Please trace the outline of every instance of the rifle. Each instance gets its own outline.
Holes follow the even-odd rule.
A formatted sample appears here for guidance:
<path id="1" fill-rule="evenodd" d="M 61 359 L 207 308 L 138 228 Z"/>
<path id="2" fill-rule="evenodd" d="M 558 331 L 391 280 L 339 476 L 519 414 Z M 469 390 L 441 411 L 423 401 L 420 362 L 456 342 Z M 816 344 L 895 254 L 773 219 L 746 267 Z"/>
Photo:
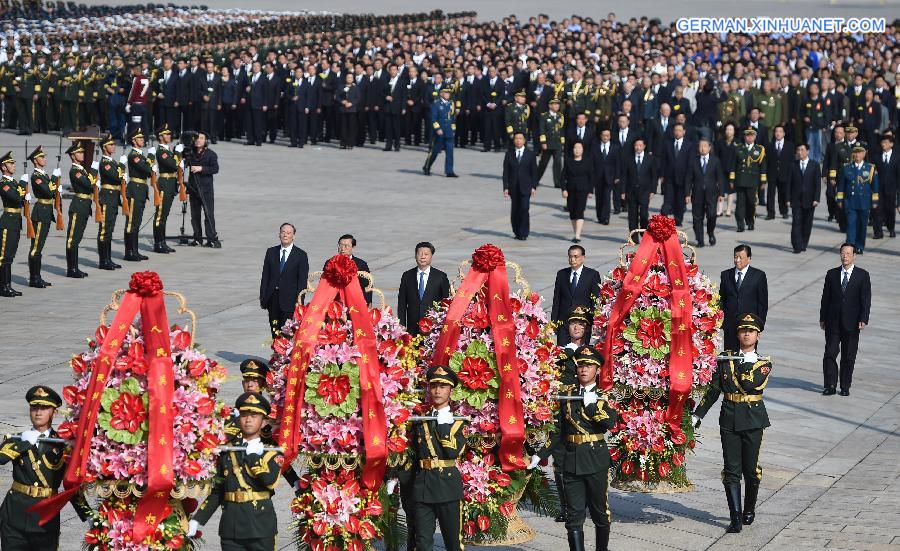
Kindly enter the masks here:
<path id="1" fill-rule="evenodd" d="M 150 177 L 152 186 L 154 191 L 154 206 L 160 206 L 162 201 L 158 184 L 158 176 L 157 172 L 152 170 L 153 167 L 151 163 L 151 173 Z M 151 134 L 149 141 L 152 145 L 153 136 Z M 154 162 L 158 167 L 158 163 L 156 163 L 156 155 L 154 155 Z"/>
<path id="2" fill-rule="evenodd" d="M 183 154 L 180 159 L 176 154 L 177 170 L 177 179 L 179 187 L 179 200 L 183 202 L 183 203 L 187 201 L 187 194 L 185 185 L 184 180 L 184 170 L 182 164 Z"/>
<path id="3" fill-rule="evenodd" d="M 55 199 L 56 221 L 56 228 L 59 232 L 64 229 L 64 224 L 62 214 L 61 191 L 61 176 L 57 176 L 56 181 L 57 187 Z M 61 164 L 62 146 L 63 135 L 60 134 L 56 168 L 59 169 Z"/>
<path id="4" fill-rule="evenodd" d="M 123 214 L 127 216 L 130 215 L 130 211 L 128 203 L 127 194 L 127 184 L 124 169 L 120 174 L 121 179 L 120 188 L 120 193 L 121 197 Z"/>
<path id="5" fill-rule="evenodd" d="M 26 220 L 27 236 L 30 239 L 34 239 L 36 234 L 34 226 L 31 217 L 31 206 L 30 202 L 26 200 L 24 204 L 23 213 Z M 26 139 L 25 144 L 25 156 L 23 162 L 23 173 L 27 175 L 28 149 L 28 143 Z M 26 196 L 29 192 L 28 182 L 26 179 L 26 186 L 25 188 Z"/>

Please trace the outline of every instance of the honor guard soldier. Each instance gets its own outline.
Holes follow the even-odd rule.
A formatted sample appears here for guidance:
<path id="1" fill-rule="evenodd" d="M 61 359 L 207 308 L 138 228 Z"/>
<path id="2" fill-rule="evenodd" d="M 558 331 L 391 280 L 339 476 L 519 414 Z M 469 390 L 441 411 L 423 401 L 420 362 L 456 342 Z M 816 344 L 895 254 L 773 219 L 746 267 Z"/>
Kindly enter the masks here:
<path id="1" fill-rule="evenodd" d="M 243 392 L 248 393 L 252 392 L 261 393 L 265 390 L 268 367 L 264 364 L 254 359 L 246 359 L 240 365 L 240 370 L 242 374 L 242 386 Z M 231 417 L 227 419 L 225 423 L 225 432 L 231 436 L 241 436 L 240 427 L 238 421 L 240 414 L 239 410 L 234 410 Z M 261 431 L 263 433 L 272 431 L 266 423 Z"/>
<path id="2" fill-rule="evenodd" d="M 512 145 L 513 137 L 516 133 L 521 133 L 527 137 L 528 133 L 528 124 L 531 111 L 530 107 L 526 102 L 526 93 L 523 89 L 515 93 L 514 102 L 506 105 L 505 110 L 505 127 L 507 134 L 509 144 Z"/>
<path id="3" fill-rule="evenodd" d="M 219 525 L 222 551 L 270 551 L 275 548 L 277 525 L 276 513 L 271 499 L 280 476 L 283 457 L 278 451 L 266 451 L 261 435 L 263 424 L 270 411 L 270 403 L 258 392 L 246 392 L 236 400 L 236 408 L 240 413 L 239 421 L 241 434 L 230 438 L 228 445 L 246 447 L 245 451 L 225 451 L 219 455 L 216 483 L 206 501 L 200 506 L 189 524 L 188 537 L 195 537 L 200 526 L 208 521 L 219 506 L 223 509 Z"/>
<path id="4" fill-rule="evenodd" d="M 143 133 L 139 125 L 129 133 L 128 140 L 132 147 L 127 157 L 123 155 L 120 162 L 128 166 L 128 184 L 126 190 L 126 198 L 128 205 L 124 234 L 125 248 L 124 261 L 138 261 L 147 260 L 148 257 L 139 253 L 138 236 L 143 216 L 144 207 L 149 196 L 149 185 L 153 166 L 150 161 L 142 152 L 145 143 Z"/>
<path id="5" fill-rule="evenodd" d="M 552 167 L 554 184 L 555 188 L 561 188 L 562 162 L 562 154 L 565 143 L 565 137 L 563 133 L 565 122 L 565 117 L 559 113 L 560 104 L 559 100 L 554 98 L 549 101 L 549 110 L 540 116 L 539 125 L 539 139 L 541 147 L 538 169 L 538 181 L 539 183 L 551 159 L 553 163 Z"/>
<path id="6" fill-rule="evenodd" d="M 31 191 L 36 200 L 34 207 L 31 212 L 31 220 L 35 230 L 35 235 L 31 242 L 28 260 L 29 268 L 29 286 L 35 288 L 45 288 L 51 286 L 49 282 L 44 281 L 41 276 L 42 251 L 50 228 L 51 223 L 55 221 L 55 204 L 58 192 L 60 171 L 57 167 L 53 172 L 52 177 L 45 172 L 46 160 L 45 153 L 40 145 L 31 152 L 28 158 L 35 167 L 30 179 Z"/>
<path id="7" fill-rule="evenodd" d="M 752 128 L 748 128 L 743 131 L 745 144 L 735 149 L 735 164 L 734 171 L 729 176 L 731 188 L 736 192 L 736 204 L 735 215 L 738 232 L 743 232 L 746 224 L 748 230 L 754 230 L 754 223 L 757 197 L 760 186 L 766 184 L 766 174 L 764 166 L 765 148 L 755 142 L 757 131 Z"/>
<path id="8" fill-rule="evenodd" d="M 166 224 L 173 201 L 179 193 L 179 172 L 181 160 L 181 153 L 171 146 L 172 138 L 172 132 L 167 123 L 160 128 L 158 133 L 159 145 L 148 152 L 148 159 L 158 173 L 156 186 L 159 196 L 159 201 L 156 207 L 153 226 L 154 244 L 154 253 L 174 253 L 175 249 L 168 246 L 166 242 Z"/>
<path id="9" fill-rule="evenodd" d="M 431 167 L 439 154 L 443 151 L 445 152 L 445 176 L 454 178 L 458 176 L 454 173 L 453 158 L 454 137 L 456 128 L 455 122 L 458 111 L 451 99 L 451 90 L 449 86 L 440 88 L 440 100 L 433 103 L 431 107 L 431 117 L 433 129 L 432 143 L 423 169 L 424 175 L 431 176 Z"/>
<path id="10" fill-rule="evenodd" d="M 12 484 L 0 508 L 0 547 L 5 551 L 29 551 L 58 549 L 60 533 L 60 518 L 58 513 L 43 526 L 38 524 L 40 514 L 27 512 L 29 508 L 46 498 L 54 495 L 62 481 L 65 471 L 65 446 L 58 443 L 43 443 L 38 440 L 42 437 L 60 438 L 52 426 L 53 417 L 62 400 L 54 390 L 45 386 L 34 386 L 26 394 L 26 400 L 30 406 L 31 429 L 7 440 L 0 447 L 0 466 L 12 462 Z M 81 520 L 85 521 L 91 518 L 91 511 L 80 491 L 72 498 L 71 502 Z"/>
<path id="11" fill-rule="evenodd" d="M 92 214 L 92 201 L 97 183 L 97 177 L 95 172 L 86 168 L 82 165 L 85 155 L 85 142 L 76 140 L 66 151 L 72 162 L 69 174 L 69 179 L 74 195 L 70 202 L 68 228 L 66 236 L 66 245 L 67 277 L 74 278 L 83 278 L 89 275 L 80 270 L 78 258 L 79 248 L 87 222 Z"/>
<path id="12" fill-rule="evenodd" d="M 877 171 L 874 165 L 865 160 L 866 150 L 864 146 L 858 144 L 852 148 L 853 161 L 841 167 L 838 178 L 836 198 L 838 208 L 843 210 L 846 216 L 847 242 L 856 246 L 856 254 L 863 254 L 865 245 L 870 210 L 878 208 L 879 198 L 879 187 Z"/>
<path id="13" fill-rule="evenodd" d="M 17 181 L 14 177 L 16 164 L 11 152 L 7 152 L 0 160 L 0 199 L 2 199 L 3 211 L 0 217 L 0 296 L 7 297 L 21 296 L 20 292 L 11 287 L 11 268 L 18 246 L 22 224 L 23 209 L 27 198 L 27 179 Z"/>
<path id="14" fill-rule="evenodd" d="M 102 153 L 101 159 L 96 163 L 100 181 L 99 200 L 100 210 L 98 236 L 99 268 L 103 270 L 112 270 L 122 268 L 119 264 L 113 262 L 111 250 L 112 237 L 118 215 L 118 209 L 121 202 L 124 195 L 122 185 L 125 168 L 123 164 L 113 158 L 116 147 L 115 139 L 108 132 L 100 139 L 100 146 Z"/>
<path id="15" fill-rule="evenodd" d="M 433 549 L 436 520 L 440 527 L 445 549 L 449 551 L 460 551 L 462 547 L 460 534 L 461 526 L 461 501 L 463 497 L 463 488 L 461 475 L 455 461 L 463 457 L 466 441 L 462 430 L 464 421 L 454 420 L 450 405 L 450 398 L 453 388 L 459 383 L 456 374 L 446 366 L 432 366 L 426 373 L 429 395 L 432 408 L 431 414 L 437 417 L 436 421 L 417 422 L 412 426 L 415 457 L 413 490 L 412 495 L 415 506 L 416 551 L 429 551 Z"/>
<path id="16" fill-rule="evenodd" d="M 724 399 L 720 412 L 719 421 L 724 460 L 723 478 L 730 516 L 729 533 L 741 532 L 742 525 L 751 525 L 755 517 L 755 508 L 762 472 L 758 465 L 758 460 L 764 429 L 770 425 L 763 399 L 763 390 L 766 386 L 772 366 L 769 360 L 759 358 L 756 351 L 759 335 L 763 328 L 762 320 L 756 314 L 744 314 L 737 328 L 740 352 L 725 351 L 726 358 L 720 360 L 710 385 L 693 414 L 694 425 L 699 428 L 700 421 L 724 392 Z M 742 474 L 745 482 L 745 499 L 742 510 L 741 497 L 741 480 Z"/>

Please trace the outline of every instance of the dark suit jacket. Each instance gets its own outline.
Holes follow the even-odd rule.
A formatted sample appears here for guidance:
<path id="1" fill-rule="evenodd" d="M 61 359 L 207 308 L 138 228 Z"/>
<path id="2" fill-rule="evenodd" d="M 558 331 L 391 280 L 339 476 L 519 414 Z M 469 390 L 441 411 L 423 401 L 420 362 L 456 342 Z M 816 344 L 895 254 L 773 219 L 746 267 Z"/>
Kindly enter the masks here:
<path id="1" fill-rule="evenodd" d="M 753 313 L 759 316 L 765 324 L 768 307 L 768 292 L 766 274 L 761 270 L 749 266 L 739 291 L 737 290 L 735 278 L 737 274 L 734 267 L 721 272 L 720 290 L 721 304 L 724 314 L 723 328 L 726 332 L 735 333 L 739 316 L 749 313 Z"/>
<path id="2" fill-rule="evenodd" d="M 526 147 L 522 155 L 521 161 L 516 161 L 516 149 L 511 149 L 506 152 L 503 163 L 503 190 L 509 190 L 510 194 L 517 193 L 524 195 L 530 194 L 532 190 L 538 187 L 536 156 L 533 151 Z"/>
<path id="3" fill-rule="evenodd" d="M 871 301 L 871 285 L 869 273 L 862 268 L 854 266 L 845 291 L 841 290 L 842 267 L 831 268 L 826 274 L 820 308 L 820 322 L 825 324 L 826 330 L 842 328 L 846 330 L 857 330 L 860 322 L 868 324 Z"/>
<path id="4" fill-rule="evenodd" d="M 685 179 L 685 195 L 691 197 L 692 202 L 703 201 L 715 203 L 716 199 L 723 194 L 726 188 L 726 178 L 721 161 L 710 152 L 705 174 L 702 169 L 700 155 L 695 155 L 687 167 L 687 173 Z"/>
<path id="5" fill-rule="evenodd" d="M 270 79 L 267 74 L 260 78 L 265 80 L 265 104 L 270 110 L 274 108 L 278 105 L 282 88 L 283 79 L 282 81 L 274 71 Z"/>
<path id="6" fill-rule="evenodd" d="M 676 156 L 674 149 L 674 138 L 665 142 L 665 146 L 663 147 L 664 155 L 662 159 L 665 165 L 664 176 L 667 182 L 682 188 L 685 184 L 685 178 L 689 162 L 697 156 L 696 143 L 690 140 L 685 136 L 682 140 L 682 144 Z"/>
<path id="7" fill-rule="evenodd" d="M 593 303 L 592 296 L 598 296 L 601 280 L 601 276 L 597 270 L 583 266 L 574 295 L 571 290 L 572 269 L 569 267 L 559 270 L 556 275 L 551 313 L 551 320 L 565 322 L 574 307 L 579 305 L 586 306 L 593 311 Z M 564 323 L 561 327 L 565 329 Z"/>
<path id="8" fill-rule="evenodd" d="M 623 155 L 633 155 L 634 151 L 634 142 L 637 138 L 642 136 L 639 130 L 632 126 L 628 128 L 628 132 L 624 143 L 620 143 L 620 129 L 616 126 L 611 132 L 611 141 L 616 144 L 619 145 Z"/>
<path id="9" fill-rule="evenodd" d="M 594 167 L 594 173 L 595 183 L 610 186 L 620 177 L 619 171 L 620 167 L 620 153 L 621 149 L 619 145 L 610 141 L 608 145 L 608 152 L 605 156 L 601 154 L 602 145 L 599 141 L 594 143 L 594 148 L 591 157 Z"/>
<path id="10" fill-rule="evenodd" d="M 382 92 L 383 109 L 386 114 L 400 115 L 402 110 L 405 110 L 407 106 L 406 103 L 407 91 L 402 79 L 398 76 L 392 93 L 389 80 L 385 83 Z M 386 101 L 388 96 L 392 97 L 392 101 Z"/>
<path id="11" fill-rule="evenodd" d="M 410 334 L 414 336 L 419 334 L 419 320 L 424 317 L 434 302 L 448 297 L 450 293 L 450 284 L 446 273 L 432 266 L 425 287 L 424 295 L 420 301 L 418 293 L 418 267 L 405 271 L 402 275 L 398 295 L 398 304 L 397 311 L 400 323 L 405 326 Z"/>
<path id="12" fill-rule="evenodd" d="M 621 171 L 623 184 L 622 188 L 627 196 L 636 198 L 638 203 L 644 204 L 649 202 L 649 195 L 657 192 L 658 170 L 656 158 L 645 150 L 640 168 L 636 167 L 635 154 L 623 153 Z"/>
<path id="13" fill-rule="evenodd" d="M 192 76 L 189 70 L 185 70 L 185 75 L 181 76 L 176 69 L 173 75 L 175 79 L 175 99 L 179 104 L 180 107 L 186 107 L 190 101 L 191 93 L 191 82 Z"/>
<path id="14" fill-rule="evenodd" d="M 260 305 L 263 309 L 267 308 L 271 296 L 278 288 L 279 296 L 279 306 L 282 311 L 292 312 L 298 299 L 298 293 L 306 288 L 309 270 L 308 258 L 306 252 L 295 245 L 292 248 L 283 271 L 279 272 L 281 244 L 266 249 L 260 287 Z"/>
<path id="15" fill-rule="evenodd" d="M 198 67 L 192 72 L 190 67 L 187 74 L 190 76 L 190 101 L 194 103 L 198 103 L 202 102 L 202 97 L 205 93 L 206 71 Z"/>
<path id="16" fill-rule="evenodd" d="M 791 178 L 792 167 L 796 162 L 795 144 L 785 139 L 783 145 L 780 156 L 779 156 L 774 140 L 770 145 L 766 147 L 767 173 L 767 178 L 769 182 L 788 182 Z"/>
<path id="17" fill-rule="evenodd" d="M 593 146 L 596 140 L 594 127 L 590 124 L 586 124 L 584 130 L 584 135 L 581 141 L 584 147 L 584 156 L 587 157 L 591 156 Z M 568 129 L 566 140 L 566 148 L 567 154 L 571 155 L 574 144 L 578 139 L 577 134 L 577 125 L 573 124 Z"/>
<path id="18" fill-rule="evenodd" d="M 897 195 L 898 189 L 898 183 L 900 183 L 900 150 L 896 146 L 892 151 L 890 160 L 886 165 L 883 161 L 883 151 L 873 152 L 871 156 L 877 171 L 879 189 L 882 198 L 891 195 Z"/>
<path id="19" fill-rule="evenodd" d="M 660 118 L 654 118 L 645 125 L 645 129 L 647 134 L 648 148 L 655 153 L 661 155 L 664 144 L 674 139 L 673 132 L 673 128 L 676 123 L 673 116 L 670 116 L 665 130 L 663 130 Z"/>
<path id="20" fill-rule="evenodd" d="M 255 84 L 252 81 L 252 77 L 248 84 L 250 87 L 250 91 L 248 97 L 248 102 L 251 108 L 261 110 L 263 106 L 268 106 L 269 95 L 268 90 L 269 83 L 264 74 L 261 73 Z"/>
<path id="21" fill-rule="evenodd" d="M 821 172 L 818 163 L 808 158 L 805 172 L 801 175 L 800 164 L 799 160 L 794 161 L 791 167 L 790 188 L 788 195 L 792 207 L 813 208 L 813 202 L 819 202 L 821 193 Z"/>

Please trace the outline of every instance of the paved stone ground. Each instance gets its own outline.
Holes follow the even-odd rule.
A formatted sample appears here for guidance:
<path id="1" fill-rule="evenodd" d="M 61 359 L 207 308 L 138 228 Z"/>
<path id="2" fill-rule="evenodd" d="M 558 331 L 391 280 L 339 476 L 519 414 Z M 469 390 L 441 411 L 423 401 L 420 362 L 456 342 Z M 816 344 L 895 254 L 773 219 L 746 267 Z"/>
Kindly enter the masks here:
<path id="1" fill-rule="evenodd" d="M 13 278 L 24 297 L 0 300 L 0 432 L 25 429 L 24 390 L 39 381 L 59 388 L 71 381 L 66 362 L 70 355 L 84 348 L 112 291 L 126 286 L 131 270 L 158 270 L 167 288 L 183 292 L 199 317 L 198 340 L 211 355 L 234 369 L 246 355 L 268 356 L 266 317 L 256 303 L 263 248 L 275 243 L 278 224 L 286 220 L 299 226 L 298 244 L 308 251 L 314 268 L 335 252 L 336 236 L 349 231 L 359 238 L 358 254 L 368 261 L 392 305 L 401 272 L 411 266 L 414 243 L 427 239 L 437 244 L 436 266 L 455 273 L 457 263 L 486 241 L 502 246 L 508 258 L 521 264 L 530 284 L 549 300 L 556 269 L 564 267 L 570 227 L 557 189 L 541 188 L 532 208 L 532 237 L 525 243 L 512 240 L 498 174 L 500 155 L 457 149 L 457 180 L 419 174 L 425 153 L 411 148 L 395 154 L 369 148 L 345 152 L 329 145 L 298 150 L 275 146 L 252 148 L 220 143 L 217 147 L 223 172 L 216 179 L 218 226 L 225 247 L 219 250 L 178 247 L 178 254 L 162 256 L 149 252 L 149 228 L 143 232 L 142 247 L 152 259 L 113 273 L 96 270 L 95 229 L 91 223 L 82 256 L 91 276 L 83 281 L 64 278 L 64 244 L 61 232 L 52 231 L 45 254 L 45 276 L 54 286 L 43 291 L 26 288 L 26 240 L 21 241 Z M 739 235 L 755 249 L 754 265 L 768 272 L 771 306 L 760 350 L 775 357 L 775 369 L 765 396 L 773 425 L 767 432 L 760 462 L 765 471 L 756 524 L 739 535 L 723 536 L 728 514 L 719 477 L 721 458 L 715 412 L 710 413 L 695 455 L 688 460 L 695 491 L 671 496 L 610 492 L 614 521 L 612 549 L 631 549 L 900 549 L 898 439 L 900 372 L 883 358 L 895 358 L 900 297 L 896 268 L 900 251 L 898 240 L 872 241 L 858 264 L 871 272 L 874 297 L 870 327 L 863 333 L 851 397 L 820 397 L 823 334 L 818 327 L 817 312 L 824 272 L 839 262 L 836 247 L 842 240 L 820 206 L 809 252 L 801 255 L 790 254 L 788 220 L 758 221 L 756 231 Z M 591 266 L 606 272 L 613 266 L 625 234 L 626 219 L 616 217 L 610 227 L 587 222 L 583 243 Z M 699 250 L 700 265 L 715 278 L 731 264 L 731 249 L 738 241 L 732 219 L 721 222 L 718 246 Z M 545 518 L 529 518 L 539 535 L 530 543 L 510 549 L 546 549 L 565 547 L 564 528 Z M 64 513 L 64 550 L 78 550 L 82 529 L 69 508 Z M 0 150 L 22 155 L 23 141 L 7 133 L 0 135 Z M 240 392 L 236 376 L 222 391 L 229 401 Z M 286 510 L 290 492 L 282 486 L 276 495 L 280 511 Z M 282 548 L 289 548 L 287 514 L 281 513 Z M 0 491 L 9 485 L 9 467 L 0 470 Z M 178 233 L 178 208 L 170 221 L 170 233 Z M 121 258 L 122 241 L 115 242 L 115 257 Z M 45 146 L 56 146 L 56 136 L 45 138 Z M 219 549 L 216 541 L 208 541 L 206 549 Z"/>

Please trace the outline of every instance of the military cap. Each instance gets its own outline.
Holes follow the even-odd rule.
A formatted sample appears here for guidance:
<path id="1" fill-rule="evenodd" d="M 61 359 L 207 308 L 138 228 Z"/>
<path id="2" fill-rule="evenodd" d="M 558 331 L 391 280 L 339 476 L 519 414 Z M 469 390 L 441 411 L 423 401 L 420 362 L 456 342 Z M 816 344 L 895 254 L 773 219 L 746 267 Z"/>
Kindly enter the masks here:
<path id="1" fill-rule="evenodd" d="M 45 156 L 45 154 L 43 150 L 42 145 L 38 145 L 28 156 L 28 159 L 33 161 L 35 158 Z"/>
<path id="2" fill-rule="evenodd" d="M 71 59 L 75 60 L 76 58 L 76 57 L 73 52 L 69 52 L 66 56 L 66 60 Z"/>
<path id="3" fill-rule="evenodd" d="M 108 144 L 115 144 L 115 140 L 113 136 L 109 133 L 105 133 L 107 134 L 102 135 L 100 139 L 100 147 L 104 146 Z"/>
<path id="4" fill-rule="evenodd" d="M 756 129 L 749 127 L 744 130 L 743 135 L 747 136 L 750 135 L 756 135 L 757 133 Z"/>
<path id="5" fill-rule="evenodd" d="M 169 123 L 164 123 L 159 129 L 157 132 L 157 136 L 161 136 L 165 134 L 171 134 L 172 132 L 168 124 Z"/>
<path id="6" fill-rule="evenodd" d="M 590 313 L 589 309 L 582 305 L 578 305 L 572 309 L 568 317 L 567 322 L 571 323 L 574 321 L 579 321 L 588 324 L 590 323 L 589 317 Z"/>
<path id="7" fill-rule="evenodd" d="M 748 313 L 741 316 L 741 317 L 737 327 L 738 330 L 745 329 L 750 329 L 759 332 L 763 331 L 764 323 L 760 317 L 752 313 Z"/>
<path id="8" fill-rule="evenodd" d="M 32 55 L 32 53 L 30 49 L 26 48 L 27 49 L 22 50 L 21 55 L 23 57 L 31 57 Z"/>
<path id="9" fill-rule="evenodd" d="M 66 154 L 72 155 L 73 154 L 84 151 L 84 148 L 82 142 L 76 139 L 69 147 L 66 151 Z"/>
<path id="10" fill-rule="evenodd" d="M 257 378 L 265 380 L 269 368 L 264 364 L 254 359 L 247 359 L 240 364 L 240 368 L 243 378 Z"/>
<path id="11" fill-rule="evenodd" d="M 848 133 L 858 133 L 858 128 L 852 125 L 848 125 L 845 127 L 845 131 Z"/>
<path id="12" fill-rule="evenodd" d="M 864 153 L 867 151 L 865 147 L 858 143 L 852 148 L 852 152 L 855 153 L 860 152 Z"/>
<path id="13" fill-rule="evenodd" d="M 550 105 L 555 104 L 559 105 L 560 103 L 558 99 L 554 98 L 549 101 L 549 103 Z"/>
<path id="14" fill-rule="evenodd" d="M 60 396 L 52 388 L 41 385 L 37 385 L 28 390 L 26 394 L 26 401 L 32 406 L 47 406 L 57 408 L 61 406 L 63 402 Z"/>
<path id="15" fill-rule="evenodd" d="M 525 97 L 526 95 L 525 91 L 523 90 L 521 90 L 515 93 L 516 98 L 517 97 Z"/>
<path id="16" fill-rule="evenodd" d="M 123 57 L 118 53 L 117 53 L 113 55 L 111 59 L 114 60 L 123 60 Z"/>
<path id="17" fill-rule="evenodd" d="M 140 127 L 135 127 L 128 135 L 128 141 L 131 142 L 138 138 L 143 138 L 144 136 Z"/>
<path id="18" fill-rule="evenodd" d="M 245 412 L 260 413 L 267 416 L 270 412 L 270 404 L 262 394 L 255 392 L 248 392 L 240 395 L 236 400 L 235 407 L 239 412 Z"/>
<path id="19" fill-rule="evenodd" d="M 457 386 L 458 382 L 458 377 L 451 369 L 445 366 L 436 365 L 429 368 L 426 374 L 426 380 L 428 384 L 439 383 L 447 384 L 453 387 Z"/>
<path id="20" fill-rule="evenodd" d="M 580 346 L 575 352 L 574 357 L 576 364 L 589 363 L 597 365 L 598 367 L 603 365 L 603 360 L 602 355 L 590 346 Z"/>
<path id="21" fill-rule="evenodd" d="M 10 163 L 11 162 L 15 162 L 15 160 L 13 157 L 12 151 L 8 151 L 4 156 L 0 157 L 0 164 Z"/>

